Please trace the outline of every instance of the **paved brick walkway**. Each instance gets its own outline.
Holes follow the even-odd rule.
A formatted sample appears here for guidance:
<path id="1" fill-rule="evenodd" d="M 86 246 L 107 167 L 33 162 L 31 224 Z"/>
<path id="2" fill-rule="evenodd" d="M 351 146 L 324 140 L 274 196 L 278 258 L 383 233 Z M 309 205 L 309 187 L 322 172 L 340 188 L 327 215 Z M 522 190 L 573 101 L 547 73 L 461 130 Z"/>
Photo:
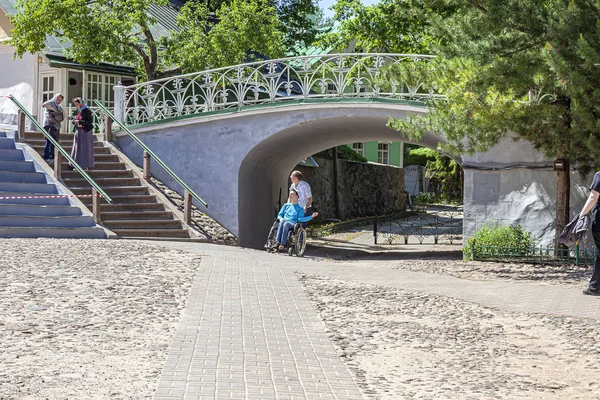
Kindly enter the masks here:
<path id="1" fill-rule="evenodd" d="M 363 398 L 326 334 L 323 324 L 309 302 L 293 272 L 279 267 L 271 262 L 262 262 L 251 254 L 241 254 L 235 248 L 230 257 L 217 254 L 203 257 L 200 270 L 194 281 L 183 317 L 165 364 L 155 399 L 359 399 Z M 277 257 L 279 262 L 290 259 Z"/>
<path id="2" fill-rule="evenodd" d="M 470 281 L 447 276 L 393 269 L 394 261 L 375 260 L 347 262 L 302 259 L 252 250 L 193 243 L 164 242 L 159 244 L 202 254 L 202 266 L 194 282 L 182 320 L 166 362 L 155 399 L 362 399 L 361 395 L 344 365 L 338 357 L 315 310 L 309 302 L 296 276 L 296 272 L 334 277 L 342 280 L 387 286 L 453 297 L 483 305 L 511 311 L 542 313 L 600 319 L 600 299 L 582 295 L 580 289 L 531 283 L 503 281 Z"/>

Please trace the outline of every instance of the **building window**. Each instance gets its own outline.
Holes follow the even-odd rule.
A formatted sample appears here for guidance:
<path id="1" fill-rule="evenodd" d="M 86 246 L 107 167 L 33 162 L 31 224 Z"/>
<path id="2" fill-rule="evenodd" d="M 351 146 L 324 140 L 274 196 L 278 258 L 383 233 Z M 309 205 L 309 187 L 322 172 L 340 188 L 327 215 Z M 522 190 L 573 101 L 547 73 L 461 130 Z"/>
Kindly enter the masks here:
<path id="1" fill-rule="evenodd" d="M 365 145 L 365 143 L 363 142 L 356 142 L 352 144 L 352 149 L 359 154 L 364 157 L 365 153 L 364 149 Z"/>
<path id="2" fill-rule="evenodd" d="M 385 164 L 389 164 L 389 143 L 378 143 L 378 163 Z"/>
<path id="3" fill-rule="evenodd" d="M 89 105 L 93 106 L 93 100 L 98 100 L 105 106 L 110 108 L 114 106 L 114 93 L 113 88 L 121 78 L 119 76 L 96 73 L 86 73 L 87 83 L 87 92 L 86 94 Z"/>

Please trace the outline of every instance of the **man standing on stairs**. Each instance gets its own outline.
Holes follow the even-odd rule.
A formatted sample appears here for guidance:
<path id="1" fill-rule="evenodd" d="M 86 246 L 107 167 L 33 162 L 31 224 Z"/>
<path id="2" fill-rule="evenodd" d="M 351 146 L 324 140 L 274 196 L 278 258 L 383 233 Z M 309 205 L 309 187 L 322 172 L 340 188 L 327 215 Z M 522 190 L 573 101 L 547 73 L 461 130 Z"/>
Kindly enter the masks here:
<path id="1" fill-rule="evenodd" d="M 61 105 L 65 97 L 62 94 L 58 93 L 51 99 L 43 103 L 44 115 L 43 128 L 57 141 L 59 140 L 60 130 L 60 125 L 64 119 L 64 111 Z M 54 160 L 54 146 L 47 138 L 44 150 L 44 159 L 49 160 Z"/>

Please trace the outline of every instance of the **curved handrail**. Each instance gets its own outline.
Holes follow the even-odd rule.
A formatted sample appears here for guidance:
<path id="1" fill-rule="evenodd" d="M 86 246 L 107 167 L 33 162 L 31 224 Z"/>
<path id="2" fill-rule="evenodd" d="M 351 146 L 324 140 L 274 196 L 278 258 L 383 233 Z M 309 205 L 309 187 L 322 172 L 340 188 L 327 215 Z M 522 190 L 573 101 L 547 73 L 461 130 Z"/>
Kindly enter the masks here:
<path id="1" fill-rule="evenodd" d="M 437 91 L 431 61 L 435 56 L 386 53 L 344 53 L 338 54 L 315 55 L 264 60 L 159 79 L 128 86 L 115 86 L 115 113 L 128 125 L 137 125 L 177 117 L 202 114 L 225 109 L 238 109 L 242 107 L 299 100 L 330 98 L 376 98 L 398 100 L 425 100 L 443 97 Z M 382 79 L 381 72 L 388 68 L 398 69 L 393 80 Z"/>
<path id="2" fill-rule="evenodd" d="M 256 65 L 261 65 L 273 63 L 283 63 L 289 61 L 293 61 L 307 59 L 323 58 L 358 57 L 391 57 L 404 58 L 416 60 L 425 59 L 432 59 L 437 57 L 434 55 L 408 54 L 400 53 L 333 53 L 329 54 L 310 55 L 300 56 L 296 56 L 274 59 L 261 60 L 252 62 L 223 67 L 185 74 L 163 78 L 132 85 L 125 87 L 129 89 L 141 86 L 168 81 L 174 78 L 184 78 L 202 74 L 208 74 L 216 72 L 224 71 L 236 68 L 249 67 Z"/>
<path id="3" fill-rule="evenodd" d="M 79 165 L 70 155 L 43 127 L 29 112 L 12 94 L 7 97 L 36 125 L 36 126 L 43 134 L 59 151 L 69 162 L 100 195 L 109 203 L 112 203 L 112 199 Z"/>
<path id="4" fill-rule="evenodd" d="M 98 100 L 94 100 L 95 104 L 107 115 L 121 127 L 129 136 L 133 140 L 145 150 L 164 170 L 170 174 L 172 178 L 176 180 L 191 196 L 201 203 L 204 207 L 208 208 L 208 204 L 197 194 L 163 162 L 157 155 L 153 153 L 151 149 L 147 146 L 136 136 L 103 105 L 98 101 Z"/>

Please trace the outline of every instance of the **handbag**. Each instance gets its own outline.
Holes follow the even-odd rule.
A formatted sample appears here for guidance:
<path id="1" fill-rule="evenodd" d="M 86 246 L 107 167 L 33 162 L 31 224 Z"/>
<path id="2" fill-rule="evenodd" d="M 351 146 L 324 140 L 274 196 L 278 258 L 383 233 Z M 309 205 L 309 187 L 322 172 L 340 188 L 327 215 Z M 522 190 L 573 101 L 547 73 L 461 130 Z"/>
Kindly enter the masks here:
<path id="1" fill-rule="evenodd" d="M 50 112 L 50 115 L 55 122 L 59 123 L 63 121 L 64 119 L 64 115 L 62 111 L 60 112 Z"/>

